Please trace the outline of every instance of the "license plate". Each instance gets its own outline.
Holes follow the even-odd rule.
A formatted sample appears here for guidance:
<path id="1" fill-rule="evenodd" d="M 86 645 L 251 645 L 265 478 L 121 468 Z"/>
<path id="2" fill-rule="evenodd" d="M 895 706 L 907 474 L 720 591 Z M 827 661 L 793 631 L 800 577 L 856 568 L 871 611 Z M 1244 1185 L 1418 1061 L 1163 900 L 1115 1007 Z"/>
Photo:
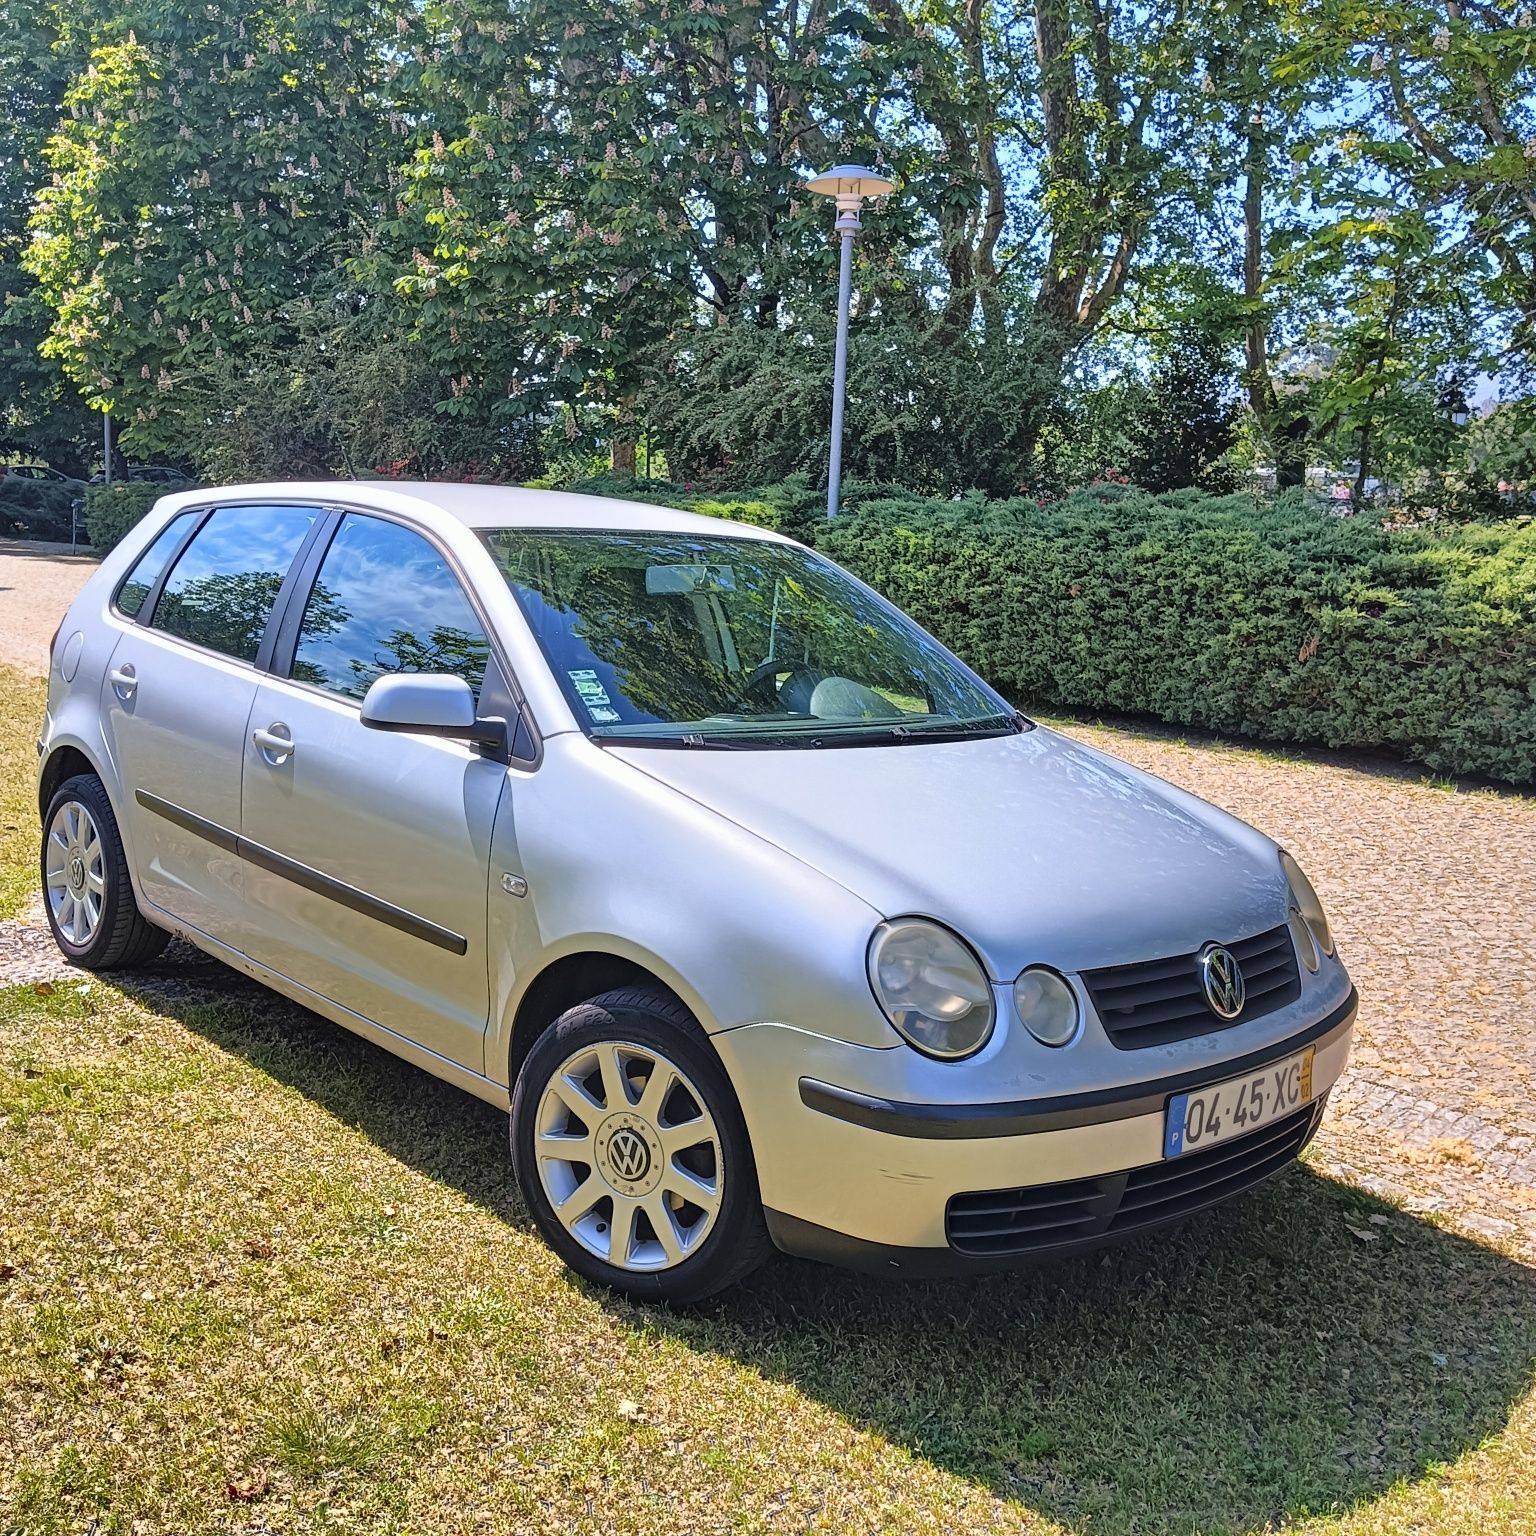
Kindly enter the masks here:
<path id="1" fill-rule="evenodd" d="M 1247 1134 L 1306 1105 L 1312 1098 L 1313 1046 L 1300 1053 L 1273 1063 L 1256 1072 L 1171 1098 L 1166 1109 L 1164 1157 L 1175 1158 Z"/>

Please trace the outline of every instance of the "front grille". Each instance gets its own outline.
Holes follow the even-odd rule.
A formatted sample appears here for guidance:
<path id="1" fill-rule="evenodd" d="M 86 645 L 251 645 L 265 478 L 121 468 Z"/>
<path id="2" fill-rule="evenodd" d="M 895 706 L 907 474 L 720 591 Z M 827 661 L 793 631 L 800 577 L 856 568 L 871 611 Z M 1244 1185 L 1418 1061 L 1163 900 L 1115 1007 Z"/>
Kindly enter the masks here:
<path id="1" fill-rule="evenodd" d="M 1255 1132 L 1185 1156 L 1118 1173 L 1028 1188 L 959 1194 L 951 1198 L 946 1209 L 946 1236 L 953 1249 L 970 1256 L 989 1257 L 1025 1254 L 1102 1236 L 1117 1235 L 1161 1224 L 1218 1203 L 1256 1185 L 1293 1161 L 1308 1143 L 1321 1118 L 1325 1097 Z"/>
<path id="2" fill-rule="evenodd" d="M 1084 983 L 1113 1045 L 1125 1050 L 1165 1044 L 1222 1029 L 1266 1015 L 1295 1001 L 1301 992 L 1300 972 L 1289 926 L 1285 925 L 1227 945 L 1242 969 L 1246 992 L 1243 1010 L 1234 1020 L 1223 1019 L 1208 1006 L 1200 979 L 1197 953 L 1082 972 Z"/>

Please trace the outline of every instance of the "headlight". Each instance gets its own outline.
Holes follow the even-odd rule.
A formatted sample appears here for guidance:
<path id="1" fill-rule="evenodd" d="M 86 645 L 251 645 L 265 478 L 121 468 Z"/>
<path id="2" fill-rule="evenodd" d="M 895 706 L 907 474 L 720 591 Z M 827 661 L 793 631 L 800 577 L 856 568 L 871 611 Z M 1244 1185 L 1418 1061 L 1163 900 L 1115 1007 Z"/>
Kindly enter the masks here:
<path id="1" fill-rule="evenodd" d="M 1035 1038 L 1047 1046 L 1061 1046 L 1071 1040 L 1077 1031 L 1079 1016 L 1077 999 L 1068 983 L 1054 971 L 1032 966 L 1020 975 L 1013 988 L 1015 1006 L 1021 1020 Z"/>
<path id="2" fill-rule="evenodd" d="M 897 1031 L 916 1048 L 932 1056 L 951 1059 L 972 1055 L 988 1040 L 994 1023 L 993 993 L 984 969 L 970 948 L 955 934 L 933 922 L 913 917 L 880 924 L 871 939 L 867 969 L 876 1000 Z"/>
<path id="3" fill-rule="evenodd" d="M 1293 904 L 1321 952 L 1332 957 L 1336 947 L 1321 903 L 1313 887 L 1294 859 L 1282 849 L 1279 854 L 1282 869 L 1289 885 Z"/>

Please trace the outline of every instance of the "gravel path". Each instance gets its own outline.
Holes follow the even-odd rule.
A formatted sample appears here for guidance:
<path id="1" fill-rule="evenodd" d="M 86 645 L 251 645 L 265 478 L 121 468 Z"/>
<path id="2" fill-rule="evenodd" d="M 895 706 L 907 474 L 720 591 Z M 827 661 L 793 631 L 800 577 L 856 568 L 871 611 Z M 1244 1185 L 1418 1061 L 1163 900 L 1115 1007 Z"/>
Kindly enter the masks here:
<path id="1" fill-rule="evenodd" d="M 1330 754 L 1266 752 L 1212 741 L 1187 742 L 1155 729 L 1072 725 L 1069 732 L 1231 810 L 1292 849 L 1321 893 L 1363 1001 L 1355 1054 L 1315 1146 L 1327 1170 L 1536 1261 L 1536 797 L 1442 788 L 1381 763 L 1353 763 Z M 91 561 L 4 540 L 0 545 L 0 655 L 41 673 L 48 636 L 90 570 Z M 0 922 L 0 981 L 47 982 L 81 974 L 63 964 L 36 908 L 17 922 Z M 243 985 L 233 974 L 179 943 L 142 980 L 146 992 L 167 994 Z"/>
<path id="2" fill-rule="evenodd" d="M 65 610 L 97 566 L 94 556 L 70 553 L 68 545 L 5 538 L 0 540 L 0 661 L 29 675 L 46 676 L 48 643 Z"/>

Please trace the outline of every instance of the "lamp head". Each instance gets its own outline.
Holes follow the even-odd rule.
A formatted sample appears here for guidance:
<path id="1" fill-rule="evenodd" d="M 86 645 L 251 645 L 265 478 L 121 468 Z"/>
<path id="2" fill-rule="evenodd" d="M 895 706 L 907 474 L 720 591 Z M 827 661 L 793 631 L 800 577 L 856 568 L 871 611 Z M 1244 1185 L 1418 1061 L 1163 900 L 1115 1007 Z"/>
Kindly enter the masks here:
<path id="1" fill-rule="evenodd" d="M 895 189 L 894 181 L 867 167 L 855 165 L 837 165 L 805 182 L 808 191 L 835 199 L 839 214 L 853 213 L 856 217 L 862 202 L 866 199 L 887 195 Z"/>

